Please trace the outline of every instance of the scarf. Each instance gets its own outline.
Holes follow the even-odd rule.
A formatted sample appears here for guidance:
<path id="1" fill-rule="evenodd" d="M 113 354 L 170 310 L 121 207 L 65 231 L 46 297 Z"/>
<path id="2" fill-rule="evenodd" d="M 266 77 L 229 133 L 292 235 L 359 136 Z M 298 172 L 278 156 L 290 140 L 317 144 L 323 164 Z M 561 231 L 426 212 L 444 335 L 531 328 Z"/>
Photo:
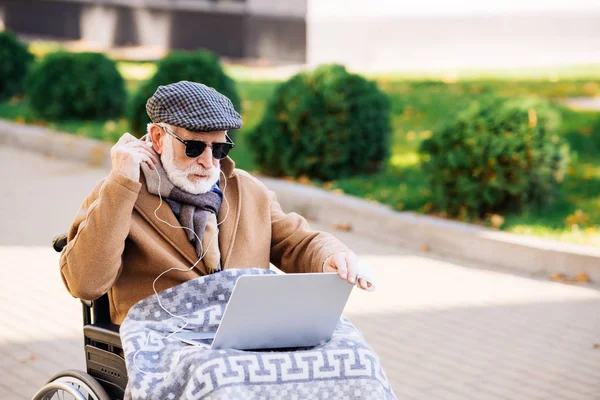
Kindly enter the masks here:
<path id="1" fill-rule="evenodd" d="M 218 244 L 218 237 L 217 216 L 223 199 L 223 195 L 219 188 L 219 181 L 214 185 L 210 191 L 196 195 L 188 193 L 173 185 L 161 164 L 155 164 L 156 171 L 152 170 L 144 163 L 142 163 L 142 170 L 145 176 L 148 191 L 153 194 L 162 196 L 165 200 L 177 218 L 181 226 L 188 228 L 184 230 L 190 241 L 194 244 L 198 257 L 204 256 L 203 261 L 209 271 L 215 272 L 220 270 L 220 252 Z M 158 179 L 157 171 L 160 175 L 160 188 Z M 200 238 L 198 242 L 194 233 Z"/>

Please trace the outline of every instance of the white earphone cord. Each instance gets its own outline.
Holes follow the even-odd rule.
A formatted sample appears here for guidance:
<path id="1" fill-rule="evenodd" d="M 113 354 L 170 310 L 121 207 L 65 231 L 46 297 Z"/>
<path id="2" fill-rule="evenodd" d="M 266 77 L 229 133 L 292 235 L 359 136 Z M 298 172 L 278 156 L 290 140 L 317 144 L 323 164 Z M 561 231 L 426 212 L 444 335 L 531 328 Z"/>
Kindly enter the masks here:
<path id="1" fill-rule="evenodd" d="M 190 268 L 186 269 L 176 268 L 174 267 L 160 273 L 153 282 L 152 286 L 160 307 L 169 315 L 172 317 L 182 319 L 184 322 L 183 326 L 166 336 L 160 336 L 164 339 L 168 339 L 185 328 L 189 322 L 184 315 L 176 315 L 172 313 L 163 306 L 157 291 L 156 288 L 156 282 L 165 274 L 173 270 L 176 270 L 184 272 L 190 272 L 204 257 L 207 253 L 213 241 L 219 235 L 219 229 L 213 236 L 208 243 L 206 251 L 203 250 L 201 241 L 197 234 L 191 228 L 180 226 L 174 226 L 158 217 L 157 212 L 163 204 L 163 200 L 160 191 L 161 179 L 160 174 L 155 167 L 155 171 L 159 179 L 158 186 L 159 203 L 158 207 L 154 210 L 154 214 L 157 219 L 173 228 L 177 228 L 186 229 L 192 232 L 200 244 L 201 254 L 198 260 Z M 227 219 L 230 207 L 225 195 L 227 184 L 226 177 L 222 170 L 220 173 L 224 177 L 223 198 L 227 206 L 227 210 L 225 216 L 222 221 L 217 223 L 217 228 Z M 150 334 L 148 334 L 145 345 L 135 352 L 133 360 L 134 365 L 139 372 L 146 374 L 151 374 L 151 372 L 147 372 L 140 369 L 137 365 L 136 358 L 138 353 L 149 344 Z"/>

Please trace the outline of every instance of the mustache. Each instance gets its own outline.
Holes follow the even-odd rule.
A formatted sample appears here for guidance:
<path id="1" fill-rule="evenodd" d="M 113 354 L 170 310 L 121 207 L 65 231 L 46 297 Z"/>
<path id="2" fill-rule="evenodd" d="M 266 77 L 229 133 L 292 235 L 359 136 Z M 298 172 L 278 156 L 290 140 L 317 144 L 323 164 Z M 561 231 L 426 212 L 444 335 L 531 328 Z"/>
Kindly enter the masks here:
<path id="1" fill-rule="evenodd" d="M 215 172 L 216 168 L 217 167 L 215 167 L 208 169 L 196 165 L 192 165 L 185 170 L 186 173 L 202 175 L 211 175 Z"/>

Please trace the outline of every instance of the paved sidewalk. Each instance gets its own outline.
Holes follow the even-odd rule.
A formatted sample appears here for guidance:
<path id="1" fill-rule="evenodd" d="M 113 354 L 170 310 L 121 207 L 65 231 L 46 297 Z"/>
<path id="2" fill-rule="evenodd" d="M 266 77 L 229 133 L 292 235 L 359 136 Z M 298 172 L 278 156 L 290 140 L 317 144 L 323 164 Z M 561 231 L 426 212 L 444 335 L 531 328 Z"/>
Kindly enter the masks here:
<path id="1" fill-rule="evenodd" d="M 345 232 L 333 232 L 372 264 L 377 280 L 377 290 L 372 293 L 354 291 L 345 313 L 360 329 L 379 355 L 398 399 L 505 399 L 509 400 L 564 399 L 600 399 L 600 349 L 594 349 L 594 343 L 600 343 L 600 290 L 591 286 L 572 286 L 466 265 L 380 244 Z M 0 399 L 27 399 L 51 376 L 63 368 L 84 368 L 80 304 L 68 295 L 62 285 L 57 266 L 58 256 L 50 247 L 50 238 L 66 230 L 83 198 L 106 172 L 0 146 L 0 166 L 5 173 L 0 198 L 0 261 L 3 277 L 0 282 Z"/>

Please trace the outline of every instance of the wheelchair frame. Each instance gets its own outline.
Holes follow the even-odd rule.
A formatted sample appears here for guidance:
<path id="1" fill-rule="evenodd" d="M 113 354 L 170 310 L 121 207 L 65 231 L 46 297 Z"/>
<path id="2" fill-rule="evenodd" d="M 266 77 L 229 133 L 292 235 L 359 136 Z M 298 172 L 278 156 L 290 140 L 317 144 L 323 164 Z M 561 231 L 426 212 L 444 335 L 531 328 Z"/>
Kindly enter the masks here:
<path id="1" fill-rule="evenodd" d="M 114 400 L 122 400 L 127 382 L 127 373 L 119 331 L 119 325 L 111 324 L 108 295 L 106 294 L 93 301 L 81 300 L 83 321 L 84 346 L 87 374 L 73 370 L 64 371 L 56 375 L 35 395 L 33 399 L 44 398 L 44 393 L 57 388 L 65 392 L 68 387 L 59 382 L 61 377 L 70 376 L 80 380 L 84 383 L 92 381 L 87 389 L 94 392 L 95 381 L 103 388 L 106 393 L 95 393 L 100 400 L 108 400 L 105 395 Z M 55 251 L 61 252 L 67 243 L 67 235 L 63 234 L 55 238 L 52 243 Z"/>

